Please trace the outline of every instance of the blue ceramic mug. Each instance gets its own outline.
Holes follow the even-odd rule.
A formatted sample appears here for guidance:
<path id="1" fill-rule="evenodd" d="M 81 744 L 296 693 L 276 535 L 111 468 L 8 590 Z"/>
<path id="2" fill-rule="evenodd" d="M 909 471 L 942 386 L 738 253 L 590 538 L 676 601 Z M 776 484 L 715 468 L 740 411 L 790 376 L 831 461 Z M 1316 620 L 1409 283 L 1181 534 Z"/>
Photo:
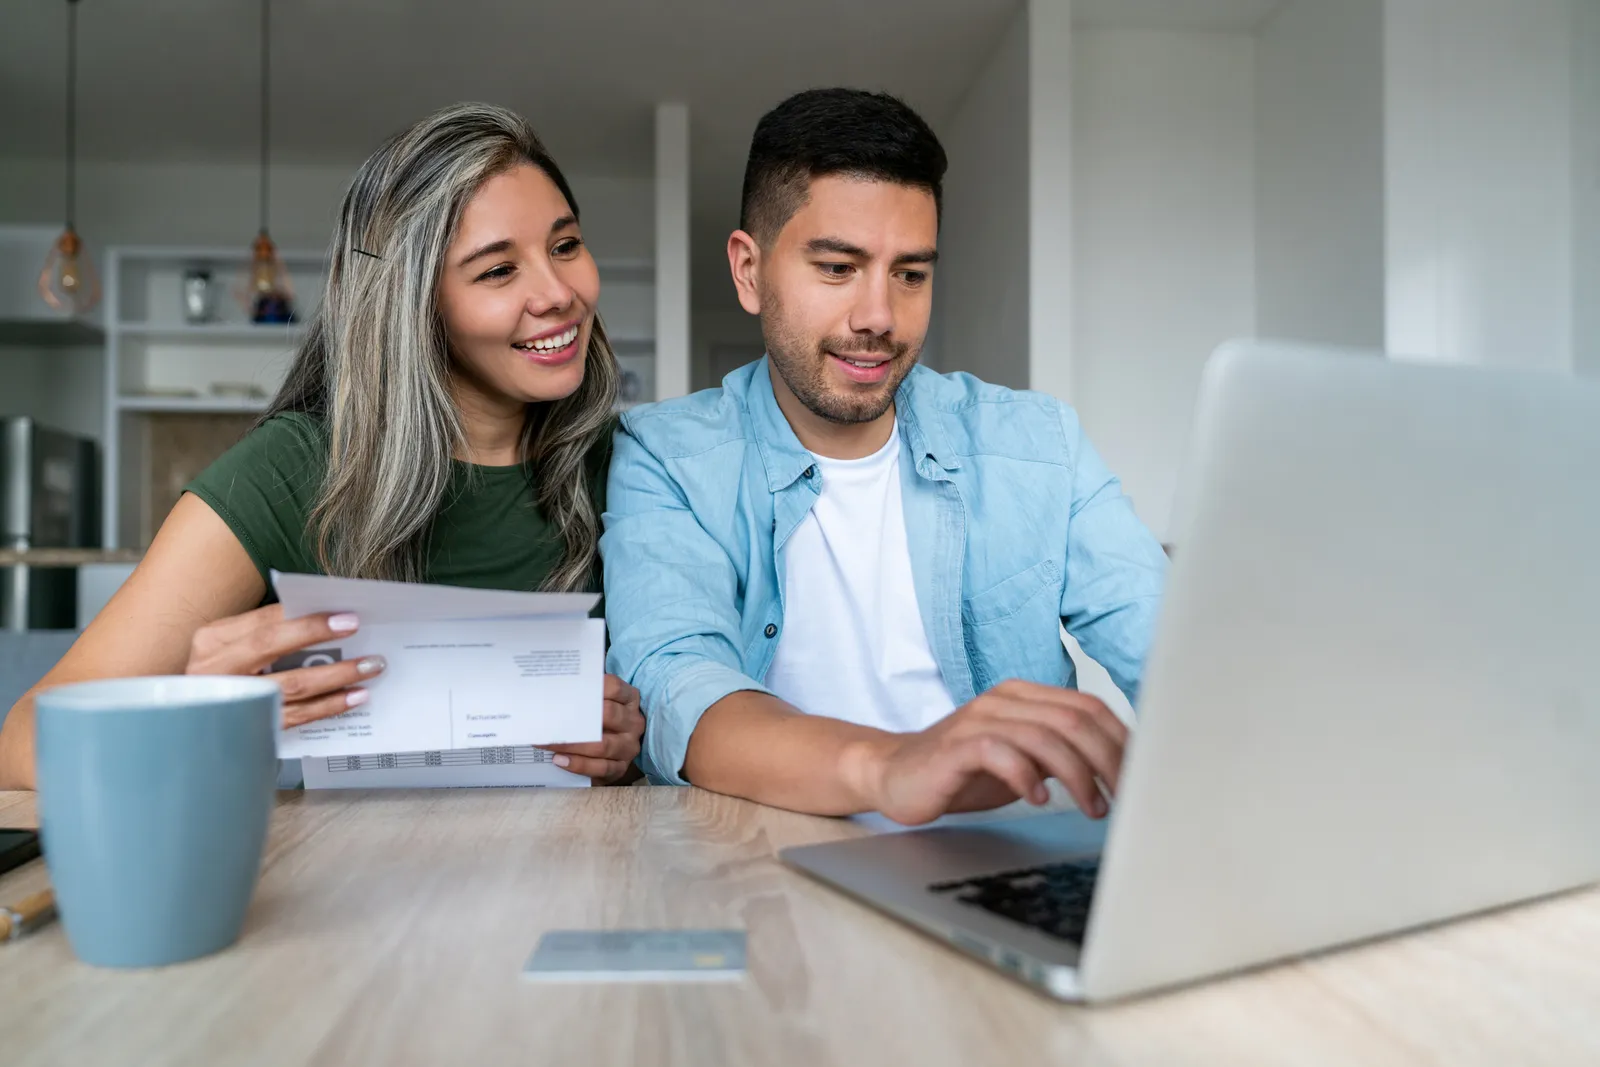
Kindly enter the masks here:
<path id="1" fill-rule="evenodd" d="M 175 676 L 103 680 L 43 690 L 36 698 L 38 800 L 44 851 L 60 915 L 75 955 L 94 965 L 123 968 L 160 966 L 217 952 L 237 940 L 258 874 L 274 795 L 281 690 L 270 680 L 250 677 Z"/>

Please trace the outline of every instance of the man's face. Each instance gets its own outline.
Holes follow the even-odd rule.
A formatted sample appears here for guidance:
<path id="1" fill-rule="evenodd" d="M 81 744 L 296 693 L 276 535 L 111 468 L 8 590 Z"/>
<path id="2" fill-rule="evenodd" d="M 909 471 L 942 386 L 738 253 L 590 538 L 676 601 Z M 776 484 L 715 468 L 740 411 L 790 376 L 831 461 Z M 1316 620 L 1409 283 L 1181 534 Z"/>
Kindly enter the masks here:
<path id="1" fill-rule="evenodd" d="M 767 353 L 783 382 L 807 410 L 838 425 L 871 422 L 888 412 L 898 387 L 918 360 L 928 328 L 938 224 L 934 197 L 926 190 L 883 181 L 826 175 L 811 182 L 808 202 L 787 222 L 769 248 L 762 250 L 756 285 L 759 312 Z"/>

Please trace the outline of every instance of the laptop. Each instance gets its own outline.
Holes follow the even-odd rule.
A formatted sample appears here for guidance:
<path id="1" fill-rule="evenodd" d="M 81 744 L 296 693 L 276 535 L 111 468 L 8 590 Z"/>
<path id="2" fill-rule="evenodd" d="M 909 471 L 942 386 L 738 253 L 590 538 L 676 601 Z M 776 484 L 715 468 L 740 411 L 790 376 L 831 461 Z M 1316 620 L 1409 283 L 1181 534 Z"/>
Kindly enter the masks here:
<path id="1" fill-rule="evenodd" d="M 1106 824 L 1069 812 L 897 833 L 783 851 L 783 861 L 1061 999 L 1102 1001 L 1178 985 L 1600 882 L 1600 384 L 1556 374 L 1396 362 L 1359 353 L 1255 342 L 1224 345 L 1208 364 L 1174 518 L 1175 553 L 1116 804 Z"/>

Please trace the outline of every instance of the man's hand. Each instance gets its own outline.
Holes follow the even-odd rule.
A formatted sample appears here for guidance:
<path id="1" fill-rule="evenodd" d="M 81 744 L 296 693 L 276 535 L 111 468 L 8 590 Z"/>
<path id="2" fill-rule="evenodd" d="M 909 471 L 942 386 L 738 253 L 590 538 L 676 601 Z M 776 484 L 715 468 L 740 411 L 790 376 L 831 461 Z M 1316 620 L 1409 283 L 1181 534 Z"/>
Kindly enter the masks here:
<path id="1" fill-rule="evenodd" d="M 847 750 L 844 770 L 873 808 L 901 824 L 918 825 L 952 812 L 993 809 L 1021 798 L 1040 806 L 1048 801 L 1047 778 L 1059 779 L 1085 814 L 1098 819 L 1109 811 L 1099 787 L 1114 795 L 1128 734 L 1126 728 L 1102 701 L 1082 692 L 1010 680 L 990 690 L 924 731 L 862 740 Z"/>

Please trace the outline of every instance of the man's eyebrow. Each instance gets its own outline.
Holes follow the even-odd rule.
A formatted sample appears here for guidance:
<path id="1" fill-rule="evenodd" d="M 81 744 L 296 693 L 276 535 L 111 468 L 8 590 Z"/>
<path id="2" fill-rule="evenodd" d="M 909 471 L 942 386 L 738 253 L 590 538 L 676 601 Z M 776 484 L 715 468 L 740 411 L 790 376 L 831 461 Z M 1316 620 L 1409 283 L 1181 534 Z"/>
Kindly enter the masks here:
<path id="1" fill-rule="evenodd" d="M 808 241 L 805 247 L 807 252 L 811 254 L 821 253 L 842 255 L 860 259 L 869 259 L 873 258 L 866 250 L 840 238 L 830 237 L 819 237 Z M 892 261 L 893 265 L 934 264 L 938 258 L 938 251 L 932 247 L 900 253 Z"/>
<path id="2" fill-rule="evenodd" d="M 482 257 L 507 251 L 513 247 L 513 242 L 509 239 L 503 238 L 481 246 L 468 254 L 459 261 L 458 266 L 464 266 Z"/>
<path id="3" fill-rule="evenodd" d="M 894 265 L 913 264 L 923 264 L 932 265 L 939 259 L 937 249 L 927 248 L 900 254 L 893 261 Z"/>
<path id="4" fill-rule="evenodd" d="M 865 259 L 871 258 L 865 250 L 839 238 L 827 237 L 821 237 L 810 240 L 806 245 L 806 251 L 810 253 L 831 253 Z"/>

